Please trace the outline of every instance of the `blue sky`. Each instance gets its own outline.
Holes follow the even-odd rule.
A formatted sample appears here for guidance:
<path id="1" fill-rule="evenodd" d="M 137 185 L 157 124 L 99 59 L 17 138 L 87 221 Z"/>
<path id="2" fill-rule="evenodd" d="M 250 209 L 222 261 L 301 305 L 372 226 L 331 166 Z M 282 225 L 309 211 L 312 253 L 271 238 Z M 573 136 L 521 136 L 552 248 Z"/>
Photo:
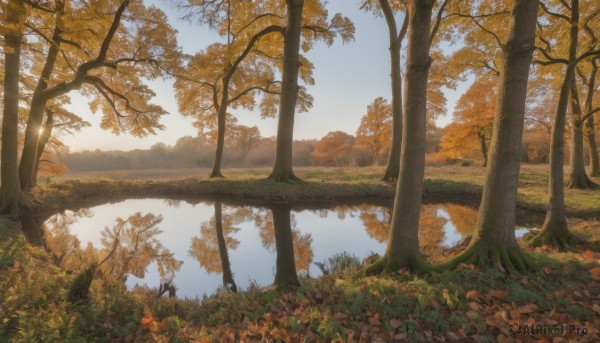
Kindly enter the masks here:
<path id="1" fill-rule="evenodd" d="M 306 55 L 314 64 L 315 85 L 307 88 L 315 99 L 313 108 L 309 112 L 296 114 L 294 134 L 296 139 L 306 139 L 319 138 L 331 131 L 339 130 L 354 134 L 369 103 L 379 96 L 390 99 L 388 36 L 385 20 L 359 10 L 360 0 L 331 0 L 327 6 L 331 17 L 337 11 L 350 18 L 356 25 L 355 40 L 347 43 L 337 40 L 331 48 L 323 44 L 319 44 Z M 72 94 L 71 110 L 85 118 L 92 126 L 83 130 L 81 134 L 62 137 L 63 141 L 70 147 L 71 151 L 92 150 L 126 150 L 148 148 L 159 141 L 170 145 L 174 144 L 178 138 L 187 135 L 196 135 L 196 131 L 192 126 L 193 119 L 181 116 L 178 111 L 172 87 L 172 80 L 158 80 L 150 82 L 150 86 L 158 94 L 154 101 L 171 113 L 163 117 L 161 121 L 165 129 L 145 138 L 137 138 L 126 134 L 116 135 L 99 129 L 100 115 L 91 113 L 87 104 L 87 99 L 77 94 Z M 181 14 L 162 0 L 152 0 L 148 3 L 154 3 L 168 14 L 171 25 L 179 31 L 178 40 L 184 51 L 191 54 L 199 51 L 220 38 L 206 27 L 198 26 L 180 19 Z M 257 125 L 264 137 L 276 136 L 277 119 L 261 119 L 257 112 L 239 111 L 231 111 L 238 119 L 238 123 L 250 126 Z M 438 126 L 445 126 L 451 119 L 451 115 L 456 101 L 467 85 L 462 83 L 456 90 L 446 91 L 448 115 L 437 119 Z"/>

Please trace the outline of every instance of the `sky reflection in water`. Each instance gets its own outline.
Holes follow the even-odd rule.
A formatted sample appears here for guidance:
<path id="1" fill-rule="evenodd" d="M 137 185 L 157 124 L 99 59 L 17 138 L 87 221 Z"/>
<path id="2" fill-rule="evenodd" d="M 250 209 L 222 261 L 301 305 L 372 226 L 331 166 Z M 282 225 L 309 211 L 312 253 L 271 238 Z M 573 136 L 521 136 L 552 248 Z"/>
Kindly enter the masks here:
<path id="1" fill-rule="evenodd" d="M 110 272 L 117 277 L 127 274 L 127 285 L 130 289 L 137 284 L 157 287 L 166 279 L 172 278 L 179 297 L 197 297 L 215 292 L 223 283 L 223 270 L 230 269 L 238 289 L 246 289 L 252 279 L 262 286 L 270 285 L 274 279 L 276 251 L 271 208 L 235 207 L 210 203 L 191 204 L 183 201 L 152 199 L 132 199 L 117 203 L 101 205 L 86 210 L 70 211 L 52 216 L 45 222 L 46 240 L 54 255 L 63 257 L 62 262 L 101 259 L 118 244 L 118 248 L 107 263 L 111 263 Z M 391 209 L 373 205 L 357 205 L 324 210 L 291 211 L 291 226 L 297 272 L 317 276 L 321 273 L 313 262 L 322 262 L 338 253 L 348 252 L 362 259 L 372 253 L 383 254 L 388 233 Z M 465 235 L 470 234 L 477 218 L 476 209 L 456 204 L 426 204 L 422 206 L 420 236 L 421 244 L 451 247 L 459 243 Z M 215 219 L 217 211 L 221 211 L 220 226 Z M 521 236 L 528 230 L 519 228 L 516 236 Z M 131 219 L 127 222 L 117 223 L 116 218 Z M 73 248 L 74 236 L 78 237 L 78 247 Z M 230 268 L 224 263 L 228 257 Z M 68 255 L 78 254 L 77 259 Z"/>

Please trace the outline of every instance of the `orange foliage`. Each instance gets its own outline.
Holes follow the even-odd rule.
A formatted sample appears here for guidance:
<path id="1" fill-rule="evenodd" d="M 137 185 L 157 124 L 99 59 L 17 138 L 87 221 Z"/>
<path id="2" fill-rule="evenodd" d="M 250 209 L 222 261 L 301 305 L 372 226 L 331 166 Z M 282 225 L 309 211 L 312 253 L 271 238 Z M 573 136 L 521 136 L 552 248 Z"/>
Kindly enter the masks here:
<path id="1" fill-rule="evenodd" d="M 311 159 L 314 164 L 319 165 L 332 166 L 330 165 L 338 166 L 351 164 L 351 154 L 355 139 L 354 137 L 342 131 L 333 131 L 335 132 L 330 132 L 319 141 L 315 145 L 313 152 L 311 154 Z"/>
<path id="2" fill-rule="evenodd" d="M 390 149 L 392 132 L 392 106 L 383 98 L 378 96 L 367 108 L 367 113 L 362 117 L 361 122 L 356 134 L 357 141 L 357 145 L 366 147 L 371 152 L 374 164 L 378 165 L 383 154 Z"/>
<path id="3" fill-rule="evenodd" d="M 495 89 L 496 79 L 489 77 L 483 77 L 476 80 L 466 92 L 461 97 L 458 102 L 454 115 L 454 122 L 447 126 L 444 136 L 442 138 L 440 146 L 442 151 L 450 157 L 457 158 L 467 158 L 477 156 L 481 154 L 482 140 L 488 145 L 491 138 L 492 127 L 495 110 L 496 95 L 494 89 Z"/>

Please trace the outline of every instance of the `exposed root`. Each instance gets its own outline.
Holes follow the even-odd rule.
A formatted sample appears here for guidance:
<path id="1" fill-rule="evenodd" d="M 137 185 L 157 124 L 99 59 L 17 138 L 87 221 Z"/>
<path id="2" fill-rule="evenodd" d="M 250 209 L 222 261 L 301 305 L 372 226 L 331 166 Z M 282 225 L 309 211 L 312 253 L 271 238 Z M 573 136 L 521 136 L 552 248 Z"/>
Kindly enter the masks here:
<path id="1" fill-rule="evenodd" d="M 565 182 L 565 187 L 571 189 L 595 189 L 600 186 L 594 182 L 584 173 L 571 173 L 570 178 Z"/>
<path id="2" fill-rule="evenodd" d="M 292 172 L 287 172 L 289 173 L 272 173 L 267 179 L 267 180 L 271 180 L 276 182 L 295 183 L 299 183 L 303 182 L 303 180 L 299 178 Z"/>
<path id="3" fill-rule="evenodd" d="M 220 171 L 212 171 L 210 175 L 209 174 L 209 178 L 213 179 L 215 178 L 219 178 L 224 179 L 224 177 Z"/>
<path id="4" fill-rule="evenodd" d="M 530 238 L 527 242 L 531 247 L 549 246 L 554 247 L 562 251 L 566 250 L 570 247 L 582 242 L 582 240 L 578 237 L 569 231 L 563 232 L 558 232 L 554 230 L 542 230 L 540 233 Z"/>
<path id="5" fill-rule="evenodd" d="M 522 250 L 517 246 L 510 248 L 505 245 L 498 246 L 490 244 L 485 244 L 480 242 L 470 246 L 459 255 L 449 261 L 437 266 L 441 269 L 453 269 L 461 263 L 472 264 L 483 268 L 491 266 L 497 268 L 503 272 L 507 272 L 513 274 L 524 273 L 537 270 L 538 268 L 536 261 L 532 256 Z"/>
<path id="6" fill-rule="evenodd" d="M 10 219 L 16 220 L 20 218 L 22 214 L 27 212 L 31 209 L 29 205 L 21 195 L 17 195 L 14 199 L 5 201 L 0 201 L 0 213 L 8 215 Z"/>
<path id="7" fill-rule="evenodd" d="M 406 269 L 412 273 L 425 273 L 439 270 L 439 269 L 429 264 L 420 256 L 406 256 L 400 260 L 396 259 L 391 259 L 388 254 L 386 254 L 378 260 L 362 269 L 359 273 L 360 275 L 371 276 L 396 272 L 402 269 Z"/>
<path id="8" fill-rule="evenodd" d="M 399 171 L 398 169 L 393 169 L 393 170 L 388 168 L 385 173 L 381 180 L 382 181 L 389 183 L 396 183 L 398 177 Z"/>
<path id="9" fill-rule="evenodd" d="M 300 285 L 299 281 L 298 281 L 297 277 L 287 277 L 282 280 L 275 280 L 273 287 L 276 290 L 280 292 L 286 293 L 291 292 L 297 289 Z"/>

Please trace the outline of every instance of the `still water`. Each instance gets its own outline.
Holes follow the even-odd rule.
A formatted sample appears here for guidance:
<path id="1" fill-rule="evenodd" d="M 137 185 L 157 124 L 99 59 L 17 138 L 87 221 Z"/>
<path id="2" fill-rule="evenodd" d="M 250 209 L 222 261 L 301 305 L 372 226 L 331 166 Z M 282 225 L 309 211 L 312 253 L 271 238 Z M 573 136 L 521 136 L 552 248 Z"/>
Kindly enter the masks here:
<path id="1" fill-rule="evenodd" d="M 103 276 L 124 279 L 129 289 L 142 285 L 158 288 L 161 283 L 168 282 L 177 288 L 177 296 L 193 298 L 213 293 L 225 283 L 230 288 L 245 289 L 253 282 L 261 286 L 267 286 L 273 282 L 278 241 L 285 240 L 285 232 L 290 232 L 294 247 L 293 256 L 298 273 L 319 276 L 321 272 L 314 262 L 324 262 L 338 253 L 347 252 L 361 259 L 373 253 L 383 254 L 388 233 L 391 209 L 374 205 L 343 206 L 321 210 L 293 210 L 282 206 L 266 208 L 223 205 L 219 203 L 190 203 L 183 201 L 152 199 L 133 199 L 75 211 L 67 211 L 52 216 L 43 223 L 44 243 L 55 257 L 56 262 L 74 269 L 82 264 L 103 261 L 102 270 Z M 454 246 L 473 230 L 478 213 L 472 208 L 455 204 L 423 204 L 421 216 L 420 239 L 422 245 Z M 528 231 L 524 227 L 516 230 L 518 238 Z"/>

